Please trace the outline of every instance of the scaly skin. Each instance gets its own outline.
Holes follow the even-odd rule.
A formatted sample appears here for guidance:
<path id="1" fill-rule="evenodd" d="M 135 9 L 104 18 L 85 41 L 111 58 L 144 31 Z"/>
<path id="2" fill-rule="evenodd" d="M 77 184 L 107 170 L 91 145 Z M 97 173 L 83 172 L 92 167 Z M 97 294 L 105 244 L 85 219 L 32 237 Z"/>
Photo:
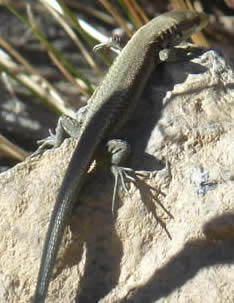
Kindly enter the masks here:
<path id="1" fill-rule="evenodd" d="M 44 246 L 34 299 L 34 303 L 43 303 L 46 297 L 47 292 L 53 269 L 55 264 L 57 252 L 61 242 L 68 217 L 80 191 L 86 174 L 91 162 L 95 157 L 95 153 L 98 147 L 106 138 L 110 138 L 117 134 L 126 121 L 130 119 L 137 105 L 140 96 L 152 72 L 160 62 L 159 57 L 159 53 L 162 49 L 174 46 L 187 39 L 192 34 L 202 29 L 207 23 L 207 19 L 205 15 L 183 10 L 175 10 L 167 13 L 155 18 L 138 30 L 124 48 L 112 65 L 103 81 L 92 96 L 88 111 L 81 129 L 81 135 L 70 162 L 63 181 L 51 218 Z"/>

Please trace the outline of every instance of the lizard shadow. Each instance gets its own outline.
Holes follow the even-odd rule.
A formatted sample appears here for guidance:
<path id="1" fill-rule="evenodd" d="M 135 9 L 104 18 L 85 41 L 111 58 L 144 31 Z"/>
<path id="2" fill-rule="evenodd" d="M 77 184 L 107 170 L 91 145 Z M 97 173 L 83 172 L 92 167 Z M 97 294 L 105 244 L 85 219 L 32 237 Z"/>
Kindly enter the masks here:
<path id="1" fill-rule="evenodd" d="M 71 267 L 83 262 L 80 266 L 81 277 L 77 286 L 76 302 L 88 303 L 91 302 L 97 302 L 111 291 L 118 283 L 120 272 L 120 266 L 123 253 L 122 243 L 114 228 L 115 217 L 111 212 L 111 202 L 113 191 L 113 178 L 110 172 L 108 161 L 105 161 L 105 165 L 99 164 L 86 178 L 85 183 L 80 195 L 79 202 L 73 209 L 73 214 L 69 221 L 72 237 L 71 245 L 68 244 L 64 253 L 58 264 L 56 275 L 66 266 Z M 163 228 L 166 232 L 169 238 L 171 238 L 164 222 L 157 214 L 157 210 L 153 202 L 150 197 L 152 188 L 143 182 L 140 178 L 136 177 L 137 188 L 139 189 L 142 201 L 146 207 L 148 211 L 152 213 L 156 220 Z M 159 200 L 156 201 L 164 211 L 171 217 L 171 215 L 163 206 Z M 120 200 L 117 196 L 116 207 L 119 207 Z M 158 161 L 157 165 L 162 165 Z"/>
<path id="2" fill-rule="evenodd" d="M 169 105 L 173 100 L 171 97 L 169 102 L 162 103 L 164 98 L 168 92 L 173 90 L 174 86 L 180 83 L 184 83 L 189 74 L 199 74 L 207 72 L 207 68 L 199 64 L 187 60 L 181 55 L 184 59 L 177 62 L 173 62 L 161 63 L 152 74 L 141 98 L 135 113 L 130 121 L 126 125 L 120 135 L 120 139 L 127 140 L 132 147 L 133 153 L 136 149 L 138 155 L 141 155 L 137 161 L 137 165 L 139 170 L 157 170 L 158 161 L 153 160 L 148 166 L 147 169 L 144 167 L 145 163 L 145 152 L 149 139 L 159 120 L 165 107 Z M 204 54 L 204 50 L 200 49 L 192 50 L 190 55 L 188 58 Z M 185 50 L 178 49 L 176 52 L 184 54 Z M 162 128 L 159 128 L 160 133 L 162 130 L 162 136 L 165 135 Z"/>
<path id="3" fill-rule="evenodd" d="M 91 302 L 97 302 L 111 291 L 118 283 L 120 272 L 120 266 L 123 253 L 122 243 L 114 228 L 115 217 L 111 212 L 111 202 L 113 191 L 113 179 L 109 167 L 109 162 L 105 160 L 105 163 L 99 164 L 91 173 L 87 175 L 84 186 L 81 192 L 78 205 L 73 210 L 73 214 L 69 222 L 72 236 L 72 244 L 67 246 L 63 256 L 58 264 L 56 275 L 63 269 L 65 265 L 71 268 L 73 266 L 83 262 L 84 265 L 80 267 L 81 277 L 77 286 L 76 302 L 88 303 Z M 152 196 L 152 188 L 136 176 L 136 185 L 140 192 L 141 198 L 148 211 L 152 213 L 155 219 L 162 227 L 166 232 L 169 238 L 171 238 L 170 234 L 166 227 L 166 225 L 157 213 L 155 204 L 150 197 Z M 161 208 L 171 217 L 171 215 L 163 206 L 160 201 L 154 198 Z M 117 195 L 116 207 L 119 207 L 120 200 Z M 163 166 L 161 162 L 156 161 L 158 168 Z M 145 155 L 147 160 L 151 159 L 150 155 Z"/>
<path id="4" fill-rule="evenodd" d="M 135 289 L 128 293 L 128 297 L 117 302 L 119 303 L 134 303 L 147 302 L 145 303 L 155 302 L 161 298 L 165 298 L 169 295 L 176 289 L 183 286 L 186 282 L 194 277 L 201 269 L 224 264 L 234 264 L 234 253 L 233 255 L 234 248 L 233 235 L 229 234 L 230 238 L 217 236 L 216 241 L 208 239 L 196 240 L 192 240 L 186 243 L 182 249 L 175 255 L 163 266 L 157 270 L 155 272 L 145 285 L 141 286 L 137 290 Z M 211 224 L 218 221 L 221 222 L 231 221 L 233 227 L 234 218 L 234 214 L 225 214 L 208 222 L 207 224 Z M 220 239 L 225 239 L 225 241 L 220 241 Z"/>
<path id="5" fill-rule="evenodd" d="M 162 219 L 160 214 L 158 214 L 158 208 L 161 209 L 161 212 L 165 213 L 169 218 L 174 219 L 174 218 L 170 211 L 166 209 L 163 204 L 158 197 L 159 195 L 164 198 L 165 194 L 160 190 L 154 188 L 149 185 L 148 185 L 143 181 L 137 177 L 136 182 L 138 190 L 139 189 L 141 200 L 144 205 L 149 213 L 153 213 L 152 214 L 155 220 L 162 228 L 167 235 L 167 236 L 171 241 L 172 239 L 171 234 L 167 228 L 166 224 L 163 219 Z"/>

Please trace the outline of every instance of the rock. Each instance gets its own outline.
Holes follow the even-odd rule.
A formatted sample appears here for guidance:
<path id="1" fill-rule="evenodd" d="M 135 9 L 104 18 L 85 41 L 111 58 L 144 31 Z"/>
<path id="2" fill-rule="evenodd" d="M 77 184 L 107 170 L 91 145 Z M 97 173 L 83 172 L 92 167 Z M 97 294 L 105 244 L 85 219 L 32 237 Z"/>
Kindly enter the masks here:
<path id="1" fill-rule="evenodd" d="M 137 184 L 129 184 L 129 195 L 120 188 L 116 214 L 112 217 L 111 206 L 113 179 L 106 168 L 92 170 L 87 178 L 82 193 L 79 197 L 61 246 L 53 279 L 50 284 L 47 302 L 98 302 L 102 303 L 133 302 L 196 302 L 234 302 L 233 272 L 234 250 L 234 208 L 233 204 L 234 190 L 234 130 L 233 126 L 234 114 L 234 73 L 223 57 L 215 51 L 193 48 L 190 52 L 197 54 L 193 60 L 174 63 L 166 63 L 156 70 L 146 91 L 150 93 L 151 102 L 144 97 L 135 116 L 122 137 L 127 136 L 133 147 L 134 154 L 132 163 L 134 168 L 138 170 Z M 28 302 L 33 295 L 46 231 L 52 209 L 66 168 L 75 144 L 74 140 L 68 139 L 59 149 L 45 152 L 43 156 L 29 159 L 0 175 L 0 229 L 1 233 L 0 250 L 1 259 L 0 276 L 0 296 L 4 302 Z"/>

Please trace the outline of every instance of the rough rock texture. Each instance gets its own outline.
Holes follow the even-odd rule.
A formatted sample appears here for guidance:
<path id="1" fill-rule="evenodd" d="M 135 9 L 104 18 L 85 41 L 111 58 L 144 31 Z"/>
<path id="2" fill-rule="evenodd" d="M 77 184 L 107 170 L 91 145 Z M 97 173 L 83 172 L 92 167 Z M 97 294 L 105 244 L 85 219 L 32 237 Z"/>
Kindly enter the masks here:
<path id="1" fill-rule="evenodd" d="M 234 116 L 234 73 L 222 57 L 214 51 L 195 50 L 196 57 L 190 61 L 163 64 L 152 76 L 152 82 L 146 90 L 151 100 L 145 97 L 128 129 L 126 135 L 133 146 L 134 154 L 132 166 L 143 173 L 137 177 L 137 185 L 130 184 L 129 196 L 120 189 L 116 215 L 113 219 L 111 212 L 111 202 L 113 186 L 113 179 L 106 169 L 98 169 L 91 171 L 70 221 L 59 255 L 55 272 L 49 290 L 47 302 L 77 302 L 81 303 L 98 302 L 102 303 L 163 302 L 195 302 L 217 303 L 234 301 L 234 132 L 233 124 Z M 30 302 L 34 291 L 44 239 L 52 208 L 75 142 L 69 139 L 57 150 L 47 152 L 41 157 L 25 161 L 7 172 L 0 175 L 0 302 Z"/>

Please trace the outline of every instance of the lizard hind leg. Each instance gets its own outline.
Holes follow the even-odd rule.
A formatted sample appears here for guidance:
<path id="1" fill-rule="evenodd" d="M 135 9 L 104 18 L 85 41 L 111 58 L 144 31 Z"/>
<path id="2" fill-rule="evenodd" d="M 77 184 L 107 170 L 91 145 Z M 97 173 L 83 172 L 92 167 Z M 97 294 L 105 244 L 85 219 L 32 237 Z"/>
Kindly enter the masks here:
<path id="1" fill-rule="evenodd" d="M 134 172 L 134 170 L 130 168 L 126 167 L 123 166 L 129 155 L 131 150 L 129 144 L 125 141 L 118 139 L 113 139 L 109 141 L 108 141 L 107 145 L 108 151 L 112 154 L 111 163 L 111 171 L 113 175 L 115 180 L 114 183 L 114 187 L 112 201 L 112 214 L 114 214 L 116 197 L 117 193 L 118 186 L 120 181 L 123 188 L 126 193 L 130 193 L 129 192 L 126 185 L 126 181 L 128 181 L 135 182 L 135 178 L 129 174 L 135 173 Z"/>
<path id="2" fill-rule="evenodd" d="M 49 136 L 41 140 L 37 141 L 39 145 L 38 149 L 32 154 L 30 156 L 31 158 L 37 155 L 41 154 L 46 150 L 50 148 L 54 149 L 60 146 L 63 142 L 65 138 L 70 137 L 78 139 L 79 138 L 81 126 L 84 120 L 87 109 L 87 106 L 85 106 L 79 110 L 76 114 L 76 118 L 75 119 L 66 115 L 61 115 L 58 120 L 57 125 L 55 131 L 55 135 L 50 129 L 49 132 Z"/>
<path id="3" fill-rule="evenodd" d="M 58 121 L 56 129 L 54 134 L 50 128 L 49 131 L 49 136 L 40 140 L 36 141 L 39 146 L 37 150 L 30 155 L 30 158 L 32 158 L 38 155 L 44 154 L 43 153 L 44 151 L 51 148 L 53 149 L 60 146 L 66 136 L 66 134 L 61 124 L 61 116 Z"/>

